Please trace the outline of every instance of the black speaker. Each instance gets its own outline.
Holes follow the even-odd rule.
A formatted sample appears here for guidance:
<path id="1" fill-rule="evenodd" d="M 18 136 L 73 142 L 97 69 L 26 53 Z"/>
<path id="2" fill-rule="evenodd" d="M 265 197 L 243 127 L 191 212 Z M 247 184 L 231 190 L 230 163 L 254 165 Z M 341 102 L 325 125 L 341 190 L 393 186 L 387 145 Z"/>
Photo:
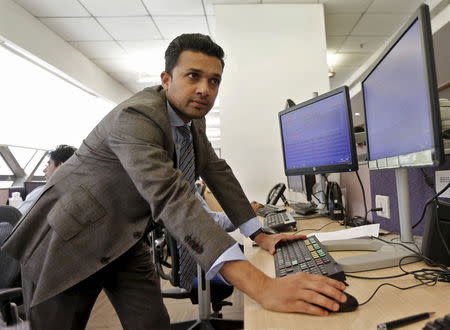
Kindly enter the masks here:
<path id="1" fill-rule="evenodd" d="M 424 230 L 422 245 L 422 252 L 425 256 L 438 263 L 450 266 L 450 253 L 449 249 L 450 243 L 450 203 L 442 201 L 435 201 L 427 206 L 425 217 L 426 222 Z"/>
<path id="2" fill-rule="evenodd" d="M 342 196 L 342 192 L 338 183 L 334 182 L 328 182 L 326 195 L 327 197 L 327 203 L 329 214 L 330 219 L 335 220 L 343 220 L 345 215 L 344 213 L 344 209 Z"/>

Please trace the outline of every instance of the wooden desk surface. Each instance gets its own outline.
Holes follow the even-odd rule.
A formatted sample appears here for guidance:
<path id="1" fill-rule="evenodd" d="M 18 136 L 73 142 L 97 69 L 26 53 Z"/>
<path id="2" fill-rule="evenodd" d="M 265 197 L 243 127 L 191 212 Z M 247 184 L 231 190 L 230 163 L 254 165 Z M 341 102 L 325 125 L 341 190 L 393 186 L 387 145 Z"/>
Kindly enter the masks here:
<path id="1" fill-rule="evenodd" d="M 407 290 L 401 290 L 387 286 L 382 287 L 372 299 L 365 305 L 359 307 L 356 311 L 347 313 L 333 313 L 325 317 L 310 316 L 305 314 L 283 313 L 268 311 L 263 308 L 248 296 L 244 295 L 244 315 L 245 329 L 300 329 L 304 330 L 311 329 L 353 329 L 357 330 L 366 329 L 376 329 L 378 324 L 411 315 L 427 312 L 436 312 L 435 317 L 400 328 L 403 329 L 422 329 L 427 322 L 450 313 L 450 283 L 439 282 L 434 286 L 422 286 Z M 360 303 L 366 301 L 380 284 L 386 282 L 402 287 L 405 287 L 420 283 L 410 275 L 399 278 L 384 280 L 364 280 L 347 277 L 347 282 L 349 286 L 346 291 L 356 297 Z M 252 247 L 250 240 L 246 240 L 245 253 L 250 262 L 270 276 L 275 277 L 273 256 L 258 247 Z M 297 221 L 297 230 L 319 228 L 332 220 L 325 218 L 314 219 Z M 355 273 L 355 275 L 378 277 L 394 275 L 403 273 L 397 266 L 393 268 Z M 404 269 L 410 271 L 427 267 L 422 261 L 404 266 Z M 329 252 L 337 260 L 341 257 L 368 252 Z M 330 231 L 345 229 L 336 222 L 326 227 L 321 231 Z M 306 231 L 301 233 L 307 234 L 313 231 Z"/>

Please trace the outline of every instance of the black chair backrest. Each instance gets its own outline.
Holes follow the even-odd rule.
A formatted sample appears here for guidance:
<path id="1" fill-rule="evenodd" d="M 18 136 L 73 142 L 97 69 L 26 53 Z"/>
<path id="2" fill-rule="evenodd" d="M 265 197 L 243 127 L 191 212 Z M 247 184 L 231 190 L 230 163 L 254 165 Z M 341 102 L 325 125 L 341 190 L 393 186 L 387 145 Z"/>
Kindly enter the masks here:
<path id="1" fill-rule="evenodd" d="M 0 222 L 7 222 L 9 223 L 13 226 L 17 225 L 16 224 L 20 219 L 22 215 L 20 211 L 16 208 L 12 206 L 6 205 L 0 205 Z"/>
<path id="2" fill-rule="evenodd" d="M 11 288 L 15 286 L 19 278 L 20 269 L 20 265 L 18 261 L 10 256 L 4 251 L 0 250 L 0 289 Z M 12 231 L 13 227 L 10 223 L 4 222 L 0 222 L 0 247 L 5 240 Z"/>
<path id="3" fill-rule="evenodd" d="M 179 275 L 179 263 L 178 248 L 176 240 L 168 233 L 166 229 L 163 225 L 159 224 L 151 233 L 153 256 L 156 268 L 158 274 L 162 279 L 169 280 L 172 286 L 178 287 L 180 282 Z M 168 274 L 164 271 L 163 266 L 170 268 L 170 273 Z M 167 262 L 169 255 L 171 259 L 171 263 Z"/>

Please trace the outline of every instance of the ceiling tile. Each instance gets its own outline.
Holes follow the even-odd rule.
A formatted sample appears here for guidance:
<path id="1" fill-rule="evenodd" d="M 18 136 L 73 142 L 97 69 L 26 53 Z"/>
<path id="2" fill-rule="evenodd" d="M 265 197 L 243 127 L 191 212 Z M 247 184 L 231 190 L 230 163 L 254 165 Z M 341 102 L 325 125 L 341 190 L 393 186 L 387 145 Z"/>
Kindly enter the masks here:
<path id="1" fill-rule="evenodd" d="M 34 16 L 37 17 L 73 17 L 90 16 L 89 14 L 78 1 L 74 0 L 15 0 L 16 4 L 17 3 Z"/>
<path id="2" fill-rule="evenodd" d="M 327 51 L 334 52 L 338 51 L 343 43 L 346 37 L 344 36 L 327 36 L 326 41 L 327 39 Z"/>
<path id="3" fill-rule="evenodd" d="M 396 1 L 388 0 L 374 0 L 367 11 L 367 13 L 391 13 L 389 14 L 398 13 L 403 13 L 408 14 L 414 12 L 424 0 L 394 0 Z"/>
<path id="4" fill-rule="evenodd" d="M 363 35 L 376 36 L 388 36 L 392 35 L 395 31 L 402 23 L 406 17 L 405 15 L 397 14 L 365 14 L 361 19 L 352 31 L 352 35 L 359 36 Z"/>
<path id="5" fill-rule="evenodd" d="M 41 18 L 40 21 L 57 34 L 67 41 L 90 41 L 109 40 L 113 40 L 98 23 L 92 18 L 75 18 Z"/>
<path id="6" fill-rule="evenodd" d="M 198 33 L 209 34 L 208 28 L 205 16 L 154 16 L 155 22 L 162 34 L 164 39 L 172 39 L 181 34 L 186 33 Z"/>
<path id="7" fill-rule="evenodd" d="M 353 52 L 360 53 L 358 52 L 365 53 L 369 52 L 371 53 L 375 51 L 382 46 L 387 39 L 386 37 L 382 37 L 360 36 L 351 36 L 350 34 L 340 48 L 340 52 Z"/>
<path id="8" fill-rule="evenodd" d="M 319 0 L 261 0 L 261 3 L 264 4 L 315 4 L 319 3 Z"/>
<path id="9" fill-rule="evenodd" d="M 336 63 L 333 67 L 336 71 L 338 67 L 343 66 L 359 66 L 361 65 L 369 58 L 370 54 L 349 53 L 344 53 L 340 52 L 336 61 Z"/>
<path id="10" fill-rule="evenodd" d="M 207 16 L 207 23 L 209 28 L 210 34 L 211 32 L 211 37 L 215 38 L 216 36 L 216 17 L 214 16 Z"/>
<path id="11" fill-rule="evenodd" d="M 143 41 L 119 41 L 119 43 L 125 50 L 129 54 L 141 54 L 153 52 L 158 52 L 163 58 L 164 53 L 168 46 L 170 42 L 169 40 L 145 40 Z"/>
<path id="12" fill-rule="evenodd" d="M 108 58 L 106 59 L 92 59 L 92 61 L 104 71 L 109 73 L 113 72 L 128 71 L 132 72 L 136 72 L 138 70 L 134 70 L 127 59 L 125 58 L 118 58 L 114 59 Z"/>
<path id="13" fill-rule="evenodd" d="M 361 15 L 359 14 L 331 14 L 325 16 L 326 32 L 327 36 L 343 36 L 347 35 L 351 32 Z"/>
<path id="14" fill-rule="evenodd" d="M 126 52 L 114 41 L 89 41 L 85 42 L 70 42 L 71 46 L 72 45 L 84 54 L 89 58 L 105 58 L 122 57 L 126 55 Z"/>
<path id="15" fill-rule="evenodd" d="M 80 0 L 83 5 L 87 8 L 92 15 L 97 16 L 131 16 L 148 15 L 147 11 L 140 0 Z"/>
<path id="16" fill-rule="evenodd" d="M 203 15 L 205 14 L 203 6 L 201 0 L 143 0 L 149 12 L 152 16 L 165 15 L 169 16 L 170 15 Z"/>
<path id="17" fill-rule="evenodd" d="M 365 12 L 373 0 L 319 0 L 319 2 L 324 4 L 325 12 L 326 14 L 347 13 L 345 14 L 354 13 L 361 13 Z M 390 0 L 393 1 L 395 0 Z"/>
<path id="18" fill-rule="evenodd" d="M 214 5 L 217 4 L 233 4 L 237 5 L 248 4 L 255 4 L 260 3 L 260 0 L 202 0 L 205 6 L 206 14 L 209 15 L 215 15 L 214 9 Z"/>
<path id="19" fill-rule="evenodd" d="M 161 35 L 149 15 L 145 17 L 106 17 L 98 18 L 101 25 L 117 40 L 138 40 L 161 39 Z"/>

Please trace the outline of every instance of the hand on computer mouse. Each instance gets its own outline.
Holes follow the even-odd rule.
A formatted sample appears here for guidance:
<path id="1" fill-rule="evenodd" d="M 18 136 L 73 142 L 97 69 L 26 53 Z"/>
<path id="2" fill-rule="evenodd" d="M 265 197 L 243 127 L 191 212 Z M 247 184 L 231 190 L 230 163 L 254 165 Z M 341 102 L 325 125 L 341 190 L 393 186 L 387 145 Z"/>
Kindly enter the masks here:
<path id="1" fill-rule="evenodd" d="M 335 312 L 340 309 L 340 304 L 344 304 L 346 298 L 343 291 L 345 287 L 343 283 L 324 276 L 301 272 L 273 279 L 265 286 L 265 290 L 259 293 L 264 296 L 260 302 L 264 308 L 271 310 L 285 312 L 297 312 L 320 316 L 324 316 L 328 315 L 330 311 Z"/>
<path id="2" fill-rule="evenodd" d="M 335 312 L 349 312 L 353 311 L 357 309 L 359 304 L 356 298 L 348 293 L 347 292 L 343 292 L 343 293 L 347 298 L 348 299 L 344 302 L 340 302 L 336 301 L 339 305 L 339 309 Z M 332 312 L 334 311 L 330 310 L 328 311 Z"/>

